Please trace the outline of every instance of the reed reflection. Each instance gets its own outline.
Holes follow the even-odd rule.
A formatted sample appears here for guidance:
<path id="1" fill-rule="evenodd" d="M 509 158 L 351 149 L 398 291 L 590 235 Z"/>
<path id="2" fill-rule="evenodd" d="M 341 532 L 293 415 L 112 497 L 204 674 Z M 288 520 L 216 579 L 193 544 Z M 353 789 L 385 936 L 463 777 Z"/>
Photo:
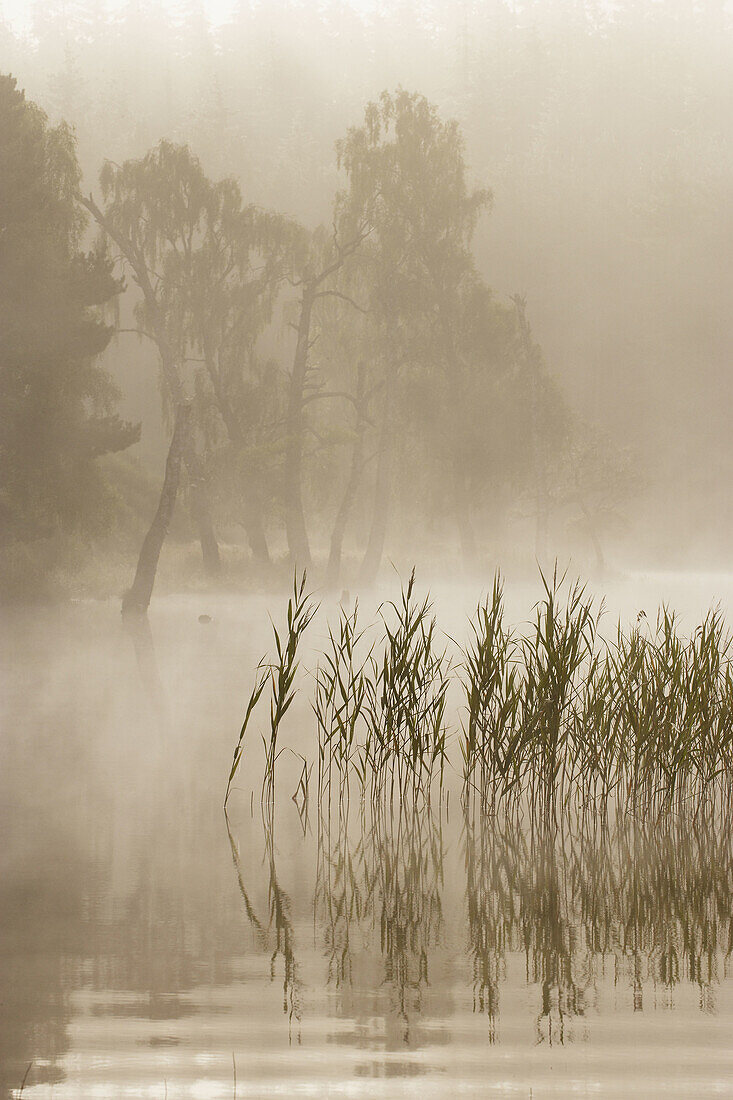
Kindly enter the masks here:
<path id="1" fill-rule="evenodd" d="M 501 819 L 466 810 L 460 822 L 447 819 L 444 800 L 360 803 L 350 815 L 339 797 L 332 813 L 321 805 L 316 828 L 317 852 L 311 898 L 294 895 L 298 910 L 311 903 L 315 921 L 316 964 L 321 958 L 314 994 L 326 990 L 330 1014 L 353 1021 L 356 1028 L 333 1041 L 412 1048 L 441 1040 L 423 1025 L 432 1014 L 445 1019 L 462 1008 L 487 1017 L 489 1043 L 501 1042 L 502 1004 L 506 991 L 520 992 L 536 1042 L 552 1045 L 586 1040 L 595 1021 L 605 1019 L 608 998 L 619 1012 L 636 1012 L 674 1005 L 678 987 L 696 985 L 701 1012 L 715 1012 L 716 987 L 725 976 L 733 942 L 733 846 L 727 834 L 709 817 L 685 818 L 671 815 L 648 823 L 625 816 L 612 822 L 563 822 L 559 828 L 527 828 L 519 815 Z M 265 841 L 269 914 L 264 924 L 250 902 L 235 838 L 230 841 L 245 910 L 263 948 L 271 952 L 272 967 L 282 960 L 283 1007 L 291 1025 L 306 1011 L 307 994 L 300 978 L 289 894 L 279 885 L 274 834 L 266 828 Z M 445 852 L 461 852 L 464 898 L 446 886 L 446 866 L 457 875 Z M 456 948 L 467 945 L 467 966 L 455 965 Z"/>
<path id="2" fill-rule="evenodd" d="M 613 824 L 527 832 L 515 818 L 490 825 L 467 815 L 464 837 L 468 931 L 473 970 L 473 1008 L 489 1017 L 489 1041 L 497 1041 L 501 987 L 507 980 L 507 960 L 512 953 L 524 953 L 527 983 L 538 986 L 537 1042 L 561 1043 L 584 1036 L 582 1024 L 595 1007 L 611 962 L 614 987 L 628 991 L 627 1007 L 642 1012 L 647 989 L 664 994 L 664 1003 L 673 1008 L 675 988 L 684 982 L 698 985 L 701 1012 L 715 1010 L 715 991 L 733 947 L 732 899 L 733 871 L 730 837 L 713 821 L 672 816 L 649 823 L 624 818 Z"/>
<path id="3" fill-rule="evenodd" d="M 373 995 L 379 991 L 386 1022 L 406 1046 L 413 1044 L 412 1022 L 423 1014 L 424 991 L 430 986 L 431 958 L 443 943 L 443 820 L 425 804 L 405 803 L 396 807 L 389 801 L 379 800 L 375 805 L 363 808 L 355 827 L 340 813 L 333 822 L 327 814 L 319 818 L 318 861 L 314 905 L 327 963 L 326 983 L 340 991 L 342 1007 L 351 1015 L 359 1011 L 359 994 Z M 361 953 L 361 974 L 373 974 L 369 990 L 359 990 L 354 963 L 355 950 Z"/>
<path id="4" fill-rule="evenodd" d="M 283 1011 L 288 1019 L 290 1040 L 295 1024 L 297 1041 L 301 1040 L 300 1026 L 301 1016 L 301 984 L 299 967 L 296 952 L 296 939 L 292 917 L 290 896 L 282 889 L 278 876 L 275 837 L 275 822 L 274 813 L 263 813 L 265 854 L 264 864 L 267 869 L 268 914 L 266 924 L 258 915 L 247 888 L 244 867 L 239 848 L 230 826 L 229 818 L 225 815 L 228 837 L 240 894 L 248 921 L 254 930 L 258 947 L 270 953 L 270 975 L 274 982 L 279 959 L 282 963 Z"/>

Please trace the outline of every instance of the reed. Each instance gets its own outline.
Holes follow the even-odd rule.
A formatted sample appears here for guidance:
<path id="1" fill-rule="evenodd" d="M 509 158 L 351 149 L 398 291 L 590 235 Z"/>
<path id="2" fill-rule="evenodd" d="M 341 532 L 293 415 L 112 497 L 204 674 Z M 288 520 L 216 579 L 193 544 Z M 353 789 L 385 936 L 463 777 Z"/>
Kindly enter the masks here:
<path id="1" fill-rule="evenodd" d="M 471 637 L 463 653 L 461 681 L 466 698 L 466 713 L 460 745 L 463 762 L 464 784 L 467 790 L 476 789 L 484 802 L 488 801 L 494 810 L 499 798 L 508 795 L 521 780 L 520 758 L 516 733 L 520 701 L 518 657 L 518 644 L 512 633 L 505 628 L 503 618 L 503 583 L 499 573 L 495 577 L 491 595 L 477 610 L 475 618 L 470 624 Z"/>
<path id="2" fill-rule="evenodd" d="M 446 698 L 450 681 L 450 668 L 445 650 L 437 648 L 436 623 L 429 597 L 419 600 L 415 592 L 415 574 L 413 570 L 398 602 L 390 602 L 380 612 L 384 635 L 381 653 L 372 652 L 369 659 L 370 673 L 365 679 L 365 699 L 364 712 L 366 731 L 358 765 L 363 791 L 369 776 L 373 798 L 387 787 L 391 794 L 429 797 L 434 779 L 441 781 L 446 757 Z"/>
<path id="3" fill-rule="evenodd" d="M 522 630 L 505 625 L 503 579 L 497 574 L 489 594 L 470 622 L 468 641 L 454 661 L 441 642 L 429 595 L 417 596 L 414 570 L 397 600 L 383 605 L 373 628 L 361 629 L 357 610 L 342 613 L 318 659 L 312 707 L 316 723 L 319 801 L 348 814 L 349 792 L 355 785 L 362 800 L 429 801 L 436 782 L 442 792 L 444 772 L 457 741 L 464 799 L 485 814 L 529 812 L 533 820 L 555 825 L 563 812 L 606 816 L 618 812 L 655 817 L 667 812 L 730 813 L 733 803 L 733 644 L 719 609 L 710 612 L 688 638 L 683 635 L 673 612 L 663 606 L 653 627 L 642 613 L 630 630 L 618 626 L 609 638 L 601 633 L 603 606 L 556 568 L 550 577 L 541 574 L 542 596 Z M 228 779 L 225 803 L 242 759 L 246 731 L 268 681 L 271 689 L 269 732 L 265 739 L 264 803 L 272 803 L 281 725 L 295 697 L 300 641 L 316 610 L 303 577 L 295 578 L 284 635 L 275 630 L 276 661 L 258 667 Z M 463 701 L 458 725 L 448 722 L 447 701 L 453 683 L 461 688 Z M 298 798 L 307 803 L 309 785 L 301 778 Z"/>
<path id="4" fill-rule="evenodd" d="M 460 741 L 464 767 L 464 796 L 478 800 L 484 811 L 495 812 L 522 797 L 533 815 L 554 821 L 560 806 L 585 814 L 608 813 L 610 807 L 641 815 L 729 805 L 733 764 L 733 672 L 731 666 L 731 641 L 719 611 L 711 611 L 689 639 L 680 634 L 675 614 L 663 606 L 652 630 L 643 615 L 630 631 L 618 627 L 610 642 L 600 637 L 601 610 L 578 583 L 570 584 L 556 570 L 551 579 L 543 577 L 544 597 L 536 606 L 534 618 L 519 637 L 503 626 L 501 580 L 496 578 L 491 597 L 478 609 L 463 657 L 464 716 Z"/>
<path id="5" fill-rule="evenodd" d="M 278 737 L 281 725 L 296 696 L 294 683 L 298 667 L 298 650 L 303 636 L 318 608 L 306 590 L 306 572 L 304 571 L 298 581 L 297 572 L 294 577 L 292 594 L 288 602 L 286 629 L 282 634 L 273 626 L 274 637 L 277 659 L 269 668 L 271 692 L 269 737 L 263 737 L 265 748 L 265 774 L 263 782 L 263 800 L 271 804 L 274 796 L 275 768 L 278 757 Z"/>
<path id="6" fill-rule="evenodd" d="M 358 601 L 350 615 L 341 609 L 338 631 L 328 628 L 329 644 L 319 659 L 315 679 L 315 691 L 312 708 L 316 718 L 318 741 L 318 778 L 319 800 L 330 799 L 334 782 L 337 787 L 339 805 L 343 807 L 355 758 L 359 731 L 363 723 L 367 697 L 368 667 L 371 650 L 361 657 L 363 634 L 358 628 Z"/>
<path id="7" fill-rule="evenodd" d="M 286 629 L 281 633 L 273 624 L 273 631 L 277 661 L 266 664 L 264 658 L 257 667 L 254 686 L 250 695 L 234 755 L 225 793 L 224 806 L 226 810 L 232 783 L 240 767 L 245 745 L 245 737 L 254 711 L 268 681 L 271 689 L 269 736 L 263 738 L 265 753 L 265 764 L 262 791 L 263 804 L 272 804 L 274 796 L 275 766 L 279 755 L 278 738 L 281 725 L 296 696 L 295 679 L 298 668 L 298 650 L 304 634 L 318 608 L 306 590 L 306 571 L 299 578 L 296 571 L 293 581 L 293 591 L 288 603 Z M 307 779 L 307 766 L 304 773 Z"/>

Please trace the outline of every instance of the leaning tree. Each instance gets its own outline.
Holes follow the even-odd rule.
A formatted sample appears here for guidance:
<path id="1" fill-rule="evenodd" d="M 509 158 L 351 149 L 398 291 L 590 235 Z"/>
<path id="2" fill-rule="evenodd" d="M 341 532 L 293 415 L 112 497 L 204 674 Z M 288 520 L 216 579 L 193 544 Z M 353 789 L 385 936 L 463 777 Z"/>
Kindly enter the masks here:
<path id="1" fill-rule="evenodd" d="M 244 204 L 238 184 L 230 179 L 212 182 L 188 147 L 162 141 L 144 157 L 117 165 L 107 162 L 100 174 L 102 206 L 90 196 L 80 199 L 118 250 L 121 262 L 138 289 L 135 332 L 154 341 L 158 352 L 166 411 L 177 424 L 182 405 L 191 404 L 180 446 L 206 567 L 212 574 L 219 570 L 219 552 L 211 514 L 212 476 L 226 471 L 230 494 L 237 500 L 233 517 L 243 523 L 254 557 L 264 564 L 270 560 L 265 530 L 266 491 L 278 445 L 273 436 L 278 417 L 274 366 L 259 352 L 259 339 L 271 320 L 282 280 L 292 267 L 292 255 L 302 231 L 289 220 Z"/>

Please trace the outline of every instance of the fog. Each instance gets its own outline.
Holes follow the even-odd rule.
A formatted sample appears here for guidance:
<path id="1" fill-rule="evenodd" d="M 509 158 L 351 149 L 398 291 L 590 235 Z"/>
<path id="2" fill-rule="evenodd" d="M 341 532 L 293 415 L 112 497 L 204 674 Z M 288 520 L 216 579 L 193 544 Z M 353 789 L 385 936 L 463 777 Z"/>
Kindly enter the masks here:
<path id="1" fill-rule="evenodd" d="M 473 569 L 534 568 L 534 561 L 570 560 L 584 573 L 632 568 L 725 568 L 733 520 L 725 491 L 733 461 L 728 431 L 730 333 L 731 13 L 723 3 L 459 3 L 232 5 L 79 2 L 8 7 L 0 35 L 2 68 L 48 116 L 46 127 L 71 126 L 83 194 L 123 232 L 155 200 L 160 238 L 145 244 L 164 306 L 158 343 L 150 332 L 151 308 L 119 243 L 87 213 L 76 248 L 103 247 L 125 289 L 108 295 L 104 309 L 111 339 L 93 363 L 120 390 L 103 411 L 141 428 L 138 442 L 114 442 L 115 457 L 95 457 L 97 503 L 56 508 L 38 471 L 11 441 L 5 450 L 20 488 L 6 487 L 12 541 L 31 571 L 58 572 L 67 591 L 83 583 L 99 594 L 123 591 L 158 499 L 177 399 L 193 402 L 191 435 L 223 568 L 245 573 L 252 546 L 241 511 L 253 512 L 270 561 L 312 559 L 324 571 L 341 508 L 343 569 L 330 582 L 356 585 L 370 537 L 382 543 L 378 561 Z M 203 190 L 187 213 L 200 260 L 212 233 L 239 235 L 242 252 L 222 306 L 203 272 L 172 273 L 188 228 L 180 222 L 166 242 L 164 220 L 188 171 L 213 192 L 230 178 L 246 226 L 205 225 Z M 160 565 L 172 586 L 190 581 L 195 524 L 179 501 Z M 302 292 L 350 244 L 349 229 L 367 236 L 326 280 L 308 324 L 306 363 L 294 368 Z M 385 90 L 379 134 L 356 164 L 359 129 Z M 420 104 L 429 110 L 432 147 L 411 159 L 405 125 L 418 132 Z M 233 436 L 207 360 L 225 353 Z M 238 342 L 223 334 L 203 333 L 201 318 L 225 307 Z M 173 399 L 158 345 L 168 342 L 182 389 Z M 184 157 L 175 170 L 142 159 L 164 147 Z M 359 172 L 393 171 L 390 199 L 374 176 L 368 195 Z M 40 510 L 33 545 L 22 533 L 28 507 Z M 426 260 L 429 236 L 453 252 Z M 431 182 L 430 206 L 419 211 L 416 189 Z M 521 336 L 515 296 L 522 297 L 528 335 Z M 65 547 L 38 546 L 39 526 Z M 376 168 L 390 147 L 401 163 Z M 27 332 L 37 310 L 27 294 Z M 99 393 L 86 392 L 81 403 L 100 405 Z M 396 255 L 399 233 L 413 252 Z M 185 564 L 171 565 L 171 540 Z M 37 480 L 31 502 L 21 486 Z M 268 284 L 255 284 L 264 262 Z"/>
<path id="2" fill-rule="evenodd" d="M 715 1096 L 731 1081 L 730 905 L 733 894 L 733 641 L 726 626 L 733 590 L 731 313 L 733 8 L 715 0 L 389 0 L 237 0 L 0 0 L 0 705 L 0 1097 L 456 1096 Z"/>

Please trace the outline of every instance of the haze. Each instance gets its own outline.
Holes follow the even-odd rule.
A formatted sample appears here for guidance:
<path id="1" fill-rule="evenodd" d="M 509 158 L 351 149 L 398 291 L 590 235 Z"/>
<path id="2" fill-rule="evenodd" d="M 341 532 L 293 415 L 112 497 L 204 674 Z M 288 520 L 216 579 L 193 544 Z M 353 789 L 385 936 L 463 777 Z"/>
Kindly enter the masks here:
<path id="1" fill-rule="evenodd" d="M 715 0 L 317 0 L 0 0 L 0 1067 L 0 1098 L 339 1096 L 386 1099 L 502 1096 L 715 1097 L 732 1091 L 733 651 L 732 345 L 733 9 Z"/>
<path id="2" fill-rule="evenodd" d="M 733 518 L 727 487 L 732 475 L 730 329 L 732 28 L 730 6 L 719 3 L 454 3 L 321 4 L 86 3 L 5 4 L 0 43 L 2 68 L 47 115 L 49 128 L 64 120 L 74 128 L 82 192 L 105 210 L 99 171 L 138 161 L 164 141 L 185 152 L 211 186 L 234 179 L 244 207 L 268 211 L 305 237 L 271 246 L 288 254 L 238 351 L 237 442 L 228 434 L 203 362 L 201 335 L 169 315 L 167 338 L 177 345 L 184 396 L 194 402 L 194 429 L 217 540 L 232 549 L 219 556 L 239 576 L 254 551 L 241 513 L 254 488 L 269 561 L 312 560 L 325 569 L 340 508 L 346 501 L 338 584 L 355 585 L 378 513 L 385 512 L 379 564 L 425 562 L 472 571 L 570 558 L 583 573 L 630 568 L 727 568 Z M 358 256 L 327 287 L 371 312 L 369 318 L 334 296 L 321 302 L 313 317 L 296 472 L 286 470 L 294 425 L 286 426 L 305 247 L 322 258 L 341 192 L 355 205 L 354 178 L 334 150 L 386 90 L 396 104 L 398 88 L 428 104 L 438 128 L 456 120 L 466 197 L 485 189 L 486 199 L 461 244 L 475 285 L 492 298 L 483 320 L 494 325 L 469 352 L 476 385 L 459 400 L 455 364 L 430 365 L 420 341 L 435 303 L 410 304 L 411 317 L 375 313 L 375 282 Z M 102 241 L 126 290 L 107 299 L 105 319 L 115 330 L 94 367 L 114 380 L 120 395 L 105 409 L 131 428 L 95 461 L 105 487 L 104 521 L 90 502 L 48 510 L 35 525 L 81 540 L 61 569 L 67 591 L 80 571 L 97 594 L 117 594 L 129 585 L 141 541 L 159 498 L 175 414 L 158 346 L 146 336 L 151 318 L 129 260 L 95 219 L 87 215 L 81 248 Z M 179 550 L 196 541 L 196 523 L 185 506 L 174 510 L 170 537 Z M 29 549 L 33 576 L 58 569 L 58 554 Z M 378 408 L 386 372 L 397 381 L 389 425 Z M 293 545 L 292 510 L 302 511 L 308 551 Z M 13 540 L 22 540 L 21 499 L 9 502 Z M 389 325 L 406 339 L 387 369 Z M 379 459 L 389 435 L 390 468 L 379 490 Z M 165 543 L 161 568 L 184 583 Z M 365 403 L 358 410 L 359 363 L 364 364 Z M 27 457 L 9 455 L 23 483 Z M 316 399 L 316 391 L 342 393 L 342 398 Z M 387 255 L 377 258 L 388 286 Z"/>

